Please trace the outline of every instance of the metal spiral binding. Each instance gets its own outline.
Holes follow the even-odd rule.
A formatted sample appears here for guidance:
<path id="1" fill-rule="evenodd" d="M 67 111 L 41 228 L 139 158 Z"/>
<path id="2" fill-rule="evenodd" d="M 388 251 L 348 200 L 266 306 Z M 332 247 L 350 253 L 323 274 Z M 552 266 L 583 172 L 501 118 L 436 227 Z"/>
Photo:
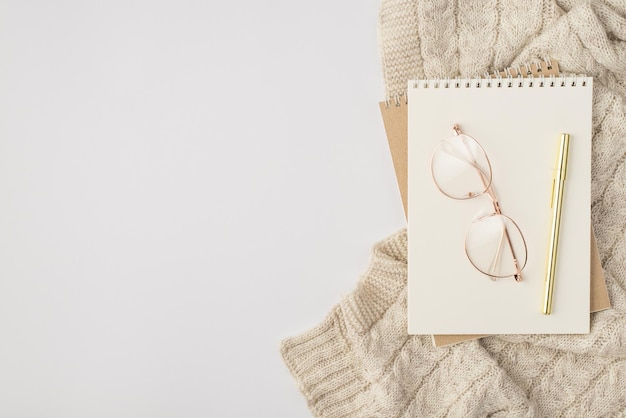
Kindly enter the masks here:
<path id="1" fill-rule="evenodd" d="M 410 86 L 414 89 L 421 88 L 493 88 L 511 88 L 515 86 L 519 88 L 528 87 L 565 87 L 570 79 L 572 79 L 570 86 L 574 87 L 580 84 L 583 87 L 587 85 L 587 77 L 575 75 L 543 75 L 544 69 L 553 70 L 553 64 L 551 59 L 546 57 L 542 60 L 536 59 L 521 66 L 515 66 L 491 72 L 486 72 L 481 76 L 474 78 L 444 78 L 429 80 L 417 80 Z M 397 107 L 408 104 L 408 97 L 407 92 L 401 92 L 387 98 L 384 103 L 386 108 L 393 106 Z"/>
<path id="2" fill-rule="evenodd" d="M 403 92 L 390 97 L 388 97 L 385 101 L 385 108 L 389 108 L 393 102 L 396 107 L 397 107 L 401 106 L 404 101 L 404 104 L 408 104 L 408 98 L 407 93 Z"/>

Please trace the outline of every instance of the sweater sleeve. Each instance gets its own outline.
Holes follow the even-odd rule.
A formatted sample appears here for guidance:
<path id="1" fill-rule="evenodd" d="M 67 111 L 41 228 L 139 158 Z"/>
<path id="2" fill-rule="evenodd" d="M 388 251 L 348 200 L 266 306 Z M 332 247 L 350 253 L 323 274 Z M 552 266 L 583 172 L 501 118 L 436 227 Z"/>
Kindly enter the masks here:
<path id="1" fill-rule="evenodd" d="M 300 335 L 284 340 L 281 348 L 282 356 L 308 403 L 310 409 L 317 416 L 364 416 L 368 403 L 368 384 L 363 363 L 364 357 L 370 357 L 361 344 L 373 326 L 396 300 L 406 284 L 406 231 L 402 231 L 379 243 L 374 247 L 369 267 L 359 282 L 354 292 L 344 298 L 327 316 L 318 326 Z"/>
<path id="2" fill-rule="evenodd" d="M 360 402 L 367 384 L 360 375 L 358 359 L 350 349 L 348 342 L 342 331 L 344 326 L 340 307 L 336 307 L 321 324 L 311 330 L 300 335 L 283 341 L 281 350 L 285 362 L 295 379 L 300 390 L 306 398 L 309 407 L 315 416 L 347 416 L 361 412 L 363 406 Z"/>
<path id="3" fill-rule="evenodd" d="M 407 332 L 406 297 L 406 231 L 402 231 L 375 246 L 369 267 L 353 293 L 345 297 L 318 326 L 298 336 L 285 340 L 282 345 L 282 355 L 314 415 L 320 417 L 368 417 L 429 416 L 435 414 L 453 416 L 483 416 L 499 413 L 505 416 L 525 416 L 532 413 L 533 405 L 527 401 L 525 394 L 476 340 L 447 348 L 435 348 L 431 336 L 410 336 Z"/>

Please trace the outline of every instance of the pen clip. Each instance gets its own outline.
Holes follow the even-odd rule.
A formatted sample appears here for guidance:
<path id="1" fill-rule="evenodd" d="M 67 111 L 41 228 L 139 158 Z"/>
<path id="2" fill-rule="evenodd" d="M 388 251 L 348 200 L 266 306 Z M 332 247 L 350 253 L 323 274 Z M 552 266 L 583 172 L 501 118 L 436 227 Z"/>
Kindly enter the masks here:
<path id="1" fill-rule="evenodd" d="M 554 199 L 555 185 L 556 179 L 553 178 L 552 185 L 551 195 L 550 200 L 550 207 L 552 210 L 554 203 Z"/>

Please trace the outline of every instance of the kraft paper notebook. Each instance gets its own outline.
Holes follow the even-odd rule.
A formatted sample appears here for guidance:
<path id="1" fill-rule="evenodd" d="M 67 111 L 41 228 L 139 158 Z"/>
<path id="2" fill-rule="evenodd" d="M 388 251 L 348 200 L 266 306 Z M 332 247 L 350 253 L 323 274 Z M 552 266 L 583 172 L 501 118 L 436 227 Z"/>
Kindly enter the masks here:
<path id="1" fill-rule="evenodd" d="M 530 227 L 526 234 L 530 236 L 529 242 L 533 244 L 529 244 L 529 263 L 524 270 L 524 275 L 527 276 L 532 272 L 522 283 L 508 283 L 514 285 L 522 285 L 525 290 L 522 292 L 513 293 L 514 297 L 509 294 L 509 299 L 505 303 L 502 301 L 503 297 L 497 293 L 495 294 L 495 303 L 486 296 L 486 300 L 479 302 L 476 301 L 480 298 L 481 292 L 485 293 L 485 295 L 489 295 L 489 291 L 484 292 L 479 289 L 486 283 L 481 284 L 477 284 L 478 288 L 470 287 L 462 287 L 468 283 L 461 283 L 456 286 L 448 282 L 444 289 L 439 289 L 435 286 L 433 287 L 429 282 L 425 288 L 420 288 L 420 284 L 418 283 L 417 288 L 423 290 L 423 295 L 427 295 L 429 301 L 437 300 L 438 301 L 436 303 L 429 305 L 426 302 L 423 306 L 428 306 L 424 311 L 418 312 L 418 317 L 424 316 L 425 317 L 432 316 L 440 310 L 441 310 L 444 318 L 448 318 L 444 321 L 444 325 L 440 324 L 441 328 L 425 329 L 421 329 L 421 332 L 419 326 L 417 327 L 419 332 L 432 333 L 430 332 L 436 333 L 445 332 L 457 334 L 482 333 L 508 333 L 521 332 L 525 333 L 546 332 L 585 332 L 588 328 L 588 314 L 589 310 L 594 311 L 604 309 L 610 306 L 609 304 L 601 268 L 600 269 L 595 243 L 589 233 L 589 217 L 587 211 L 587 229 L 586 236 L 583 231 L 578 237 L 582 237 L 587 236 L 588 242 L 592 243 L 590 252 L 589 250 L 589 244 L 587 244 L 587 257 L 575 257 L 578 259 L 586 259 L 586 261 L 578 264 L 579 270 L 583 264 L 586 263 L 586 271 L 589 272 L 591 268 L 591 296 L 589 293 L 589 276 L 586 276 L 587 284 L 581 283 L 572 289 L 567 288 L 564 284 L 560 286 L 556 286 L 557 292 L 555 298 L 557 307 L 560 299 L 558 290 L 560 289 L 562 293 L 567 292 L 569 305 L 565 302 L 561 302 L 559 310 L 562 314 L 565 308 L 570 305 L 571 312 L 577 312 L 577 315 L 573 315 L 572 318 L 579 318 L 576 320 L 559 321 L 559 315 L 556 314 L 556 309 L 553 316 L 547 318 L 551 321 L 544 321 L 543 325 L 529 321 L 518 313 L 516 318 L 516 313 L 509 314 L 507 309 L 516 304 L 519 300 L 526 301 L 524 300 L 534 299 L 536 300 L 534 314 L 538 311 L 537 307 L 541 298 L 541 291 L 533 291 L 528 289 L 537 288 L 537 283 L 542 281 L 536 278 L 537 272 L 543 269 L 544 260 L 538 261 L 538 259 L 542 259 L 543 257 L 537 255 L 543 251 L 536 248 L 539 247 L 545 246 L 546 237 L 539 239 L 536 236 L 542 233 L 535 230 L 541 230 L 545 227 Z M 495 80 L 494 84 L 489 87 L 494 90 L 484 90 L 488 87 L 483 83 L 483 89 L 481 89 L 477 80 L 460 80 L 457 85 L 455 80 L 450 81 L 455 84 L 446 86 L 442 85 L 432 85 L 425 87 L 432 89 L 428 91 L 435 96 L 431 97 L 427 97 L 421 103 L 428 103 L 428 106 L 424 106 L 420 110 L 421 114 L 426 116 L 422 118 L 419 127 L 420 130 L 424 128 L 424 125 L 433 124 L 433 121 L 437 120 L 438 116 L 429 114 L 429 112 L 436 111 L 442 114 L 447 112 L 441 112 L 441 108 L 448 108 L 447 113 L 455 112 L 461 119 L 455 121 L 455 123 L 461 124 L 466 131 L 473 129 L 477 129 L 477 132 L 466 132 L 475 137 L 479 137 L 484 134 L 487 135 L 481 127 L 481 124 L 485 125 L 492 124 L 507 124 L 512 130 L 521 123 L 517 140 L 518 146 L 522 140 L 530 142 L 527 138 L 520 140 L 521 137 L 532 136 L 536 134 L 527 128 L 528 124 L 523 122 L 521 116 L 531 113 L 548 114 L 553 115 L 549 119 L 554 120 L 555 114 L 559 113 L 558 109 L 559 105 L 563 111 L 561 112 L 567 115 L 562 117 L 567 121 L 570 119 L 574 121 L 574 125 L 581 121 L 588 121 L 585 123 L 590 123 L 590 93 L 584 93 L 591 91 L 591 80 L 586 80 L 585 85 L 586 89 L 582 89 L 582 78 L 564 78 L 566 79 L 557 78 L 553 80 L 549 78 L 545 78 L 543 82 L 537 77 L 533 80 L 530 79 L 522 81 L 514 77 L 505 77 L 502 79 Z M 385 121 L 385 125 L 388 135 L 389 142 L 393 157 L 399 184 L 406 209 L 406 195 L 405 191 L 406 183 L 406 136 L 405 132 L 406 112 L 406 106 L 405 97 L 400 100 L 395 99 L 395 102 L 381 104 L 381 111 Z M 557 133 L 554 133 L 551 137 L 551 139 L 546 139 L 545 143 L 551 142 L 554 144 L 546 147 L 546 154 L 551 155 L 543 160 L 534 157 L 529 160 L 527 155 L 526 158 L 525 164 L 534 167 L 536 167 L 539 161 L 547 162 L 548 166 L 549 166 L 554 162 L 550 161 L 553 159 Z M 485 146 L 485 148 L 489 149 L 490 158 L 494 159 L 493 164 L 494 166 L 498 166 L 500 157 L 499 156 L 502 151 L 498 149 L 497 145 L 505 144 L 512 139 L 511 138 L 515 139 L 515 133 L 507 136 L 501 135 L 492 151 L 490 146 Z M 519 175 L 519 173 L 508 173 L 504 170 L 505 175 L 497 174 L 496 180 L 494 182 L 500 194 L 500 199 L 509 200 L 508 194 L 501 188 L 507 186 L 510 181 L 510 176 L 515 175 Z M 472 338 L 477 338 L 479 335 L 437 335 L 435 338 L 436 345 L 444 345 Z M 472 221 L 459 215 L 469 208 L 463 204 L 468 202 L 459 202 L 449 199 L 449 202 L 444 202 L 454 208 L 450 213 L 450 208 L 448 208 L 448 215 L 454 220 L 458 218 L 462 218 L 468 222 Z M 487 310 L 492 312 L 490 313 L 483 313 L 482 316 L 472 318 L 471 313 L 477 311 L 476 305 L 490 306 Z M 497 324 L 489 324 L 490 315 L 498 315 L 498 310 L 501 317 L 508 319 L 506 321 L 500 321 L 502 328 L 498 328 Z M 575 128 L 584 131 L 589 131 L 588 135 L 586 147 L 590 146 L 590 127 L 585 127 Z M 506 150 L 501 163 L 506 167 L 513 165 L 515 167 L 515 162 L 512 163 L 506 160 Z M 479 99 L 483 101 L 479 103 L 471 100 L 479 100 L 474 96 L 476 91 L 482 91 L 485 93 Z M 529 70 L 528 74 L 524 73 L 522 75 L 537 75 L 537 69 L 542 67 L 532 66 L 532 74 Z M 569 104 L 576 103 L 580 104 L 582 102 L 587 102 L 588 106 L 583 105 L 579 108 L 578 106 L 573 106 L 573 109 L 569 109 L 570 105 Z M 427 154 L 429 159 L 432 152 L 432 150 L 421 150 L 416 154 Z M 439 259 L 436 263 L 438 269 L 440 269 L 447 264 Z M 464 322 L 469 323 L 472 327 L 468 328 L 463 328 L 463 325 L 458 325 L 463 323 L 463 319 L 468 319 Z M 550 68 L 546 68 L 546 64 L 542 63 L 544 74 L 548 74 L 550 72 Z M 451 92 L 447 93 L 454 96 L 443 98 L 436 95 L 446 94 L 440 92 Z M 478 204 L 479 208 L 482 204 L 484 209 L 488 209 L 489 205 L 484 201 Z M 448 127 L 447 130 L 443 129 L 440 135 L 445 136 L 451 131 Z M 494 168 L 494 173 L 500 173 L 504 171 L 502 167 Z M 436 218 L 439 218 L 442 214 L 438 208 L 437 210 L 437 214 L 430 214 Z M 503 74 L 510 76 L 516 75 L 514 71 L 504 72 Z M 439 230 L 437 231 L 430 231 L 429 235 L 437 237 Z M 420 190 L 419 200 L 423 202 L 426 197 L 425 195 L 421 195 L 422 192 Z M 451 93 L 455 91 L 465 91 L 465 96 L 457 96 L 461 93 Z M 513 112 L 517 117 L 509 121 L 507 119 Z M 448 264 L 457 266 L 463 260 L 459 259 L 454 264 L 450 262 Z M 431 140 L 431 145 L 435 145 L 441 138 Z M 412 276 L 409 286 L 414 290 L 417 286 L 413 286 Z M 544 91 L 548 93 L 529 93 L 532 91 Z M 500 281 L 496 283 L 499 286 L 506 283 L 506 281 Z M 453 296 L 463 295 L 459 300 L 455 300 Z M 552 171 L 552 167 L 543 167 L 548 172 Z M 558 88 L 569 93 L 557 93 Z M 472 328 L 477 322 L 482 326 L 477 328 Z M 580 133 L 575 136 L 571 138 L 585 137 Z M 528 215 L 523 213 L 520 218 L 528 218 Z M 419 102 L 421 96 L 418 96 L 419 97 L 411 102 Z M 438 300 L 437 299 L 437 295 L 444 295 L 444 297 Z M 549 184 L 548 186 L 548 191 L 543 194 L 550 195 Z M 443 103 L 437 104 L 438 96 Z M 509 208 L 513 201 L 512 199 L 506 207 Z M 427 224 L 436 225 L 436 222 L 427 222 Z M 418 223 L 416 227 L 423 228 L 424 226 Z M 518 206 L 526 209 L 527 206 L 520 206 L 517 203 L 516 210 Z M 528 182 L 528 176 L 524 176 L 525 182 Z M 494 140 L 488 137 L 487 142 L 493 141 Z M 418 216 L 422 216 L 424 214 L 418 211 Z M 467 227 L 467 225 L 460 225 L 460 227 L 463 231 L 463 226 Z M 576 295 L 578 291 L 578 297 L 572 297 L 572 294 Z M 586 94 L 589 95 L 581 99 L 582 95 Z M 541 185 L 536 187 L 540 189 L 545 186 Z M 427 244 L 430 248 L 432 239 Z M 448 227 L 450 222 L 445 223 L 446 228 Z M 464 276 L 466 272 L 461 271 L 461 275 Z M 521 224 L 530 222 L 527 219 Z M 410 231 L 412 225 L 409 220 L 409 225 Z M 532 113 L 527 109 L 535 109 Z M 588 205 L 582 205 L 582 208 L 586 206 L 588 212 Z M 515 94 L 509 93 L 513 91 L 518 91 Z M 570 252 L 570 250 L 561 250 L 564 252 Z M 578 271 L 578 277 L 581 277 L 581 273 Z M 488 284 L 493 284 L 488 279 L 487 280 Z M 586 316 L 580 313 L 586 311 Z M 504 290 L 503 293 L 506 295 L 508 291 Z M 488 113 L 487 109 L 492 109 L 492 111 Z M 525 109 L 525 111 L 521 113 L 520 109 Z M 503 148 L 510 149 L 510 145 Z M 577 151 L 578 155 L 582 155 L 580 151 Z M 423 132 L 419 133 L 423 135 L 422 136 L 427 134 Z M 418 95 L 424 94 L 422 90 Z M 435 257 L 430 257 L 434 260 L 438 259 Z M 572 88 L 574 87 L 579 87 L 578 90 Z M 467 118 L 472 117 L 472 122 Z M 446 80 L 442 80 L 442 84 L 446 82 Z M 550 91 L 550 85 L 552 88 L 552 94 Z M 530 90 L 535 86 L 536 90 Z M 512 110 L 506 113 L 506 109 Z M 450 248 L 455 247 L 451 243 Z M 456 254 L 460 257 L 464 254 Z M 413 263 L 413 267 L 415 267 L 417 263 Z M 472 200 L 480 201 L 480 199 L 474 199 Z M 542 243 L 535 243 L 535 241 L 539 241 Z M 486 122 L 479 122 L 484 119 Z M 537 217 L 534 214 L 531 218 Z M 476 296 L 477 289 L 478 289 L 478 296 Z M 500 82 L 500 87 L 495 87 L 499 84 Z M 575 198 L 570 195 L 570 199 Z M 468 273 L 468 277 L 473 274 Z M 444 114 L 443 119 L 447 118 Z M 492 93 L 499 91 L 501 93 Z M 529 145 L 527 142 L 523 145 Z M 433 190 L 427 190 L 428 193 Z M 415 321 L 409 321 L 415 324 Z M 448 104 L 453 101 L 452 105 Z M 461 211 L 456 213 L 455 210 Z M 591 298 L 591 307 L 590 304 L 590 296 Z M 457 309 L 462 306 L 461 310 Z M 475 111 L 479 109 L 483 111 Z M 481 144 L 485 141 L 481 140 Z M 497 183 L 499 179 L 501 183 Z M 516 211 L 511 208 L 514 213 Z M 412 219 L 410 215 L 408 219 Z M 411 262 L 409 267 L 411 270 Z M 490 297 L 494 297 L 492 293 Z M 587 295 L 584 297 L 580 296 L 582 295 Z M 471 315 L 467 315 L 469 311 Z M 568 318 L 572 315 L 568 314 Z M 557 119 L 560 118 L 557 114 Z M 477 202 L 472 202 L 470 205 Z M 540 90 L 545 88 L 547 90 Z M 587 197 L 588 199 L 588 193 L 586 193 Z M 574 215 L 571 213 L 570 217 Z M 411 233 L 409 236 L 411 240 Z M 457 244 L 457 251 L 459 242 Z M 590 253 L 592 256 L 588 257 Z M 503 322 L 507 324 L 502 325 Z M 545 235 L 546 231 L 542 234 Z M 541 145 L 545 145 L 543 142 Z M 587 182 L 587 188 L 589 187 Z M 462 242 L 462 236 L 460 239 Z M 590 263 L 590 257 L 592 262 Z M 469 303 L 463 303 L 469 301 Z M 545 225 L 545 220 L 543 222 Z M 417 236 L 417 234 L 412 235 Z"/>

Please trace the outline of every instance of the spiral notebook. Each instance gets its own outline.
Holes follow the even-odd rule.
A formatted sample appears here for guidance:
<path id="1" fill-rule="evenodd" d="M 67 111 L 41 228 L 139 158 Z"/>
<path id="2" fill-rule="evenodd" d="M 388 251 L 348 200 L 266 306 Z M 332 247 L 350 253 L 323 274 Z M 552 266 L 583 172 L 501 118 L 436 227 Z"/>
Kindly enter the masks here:
<path id="1" fill-rule="evenodd" d="M 591 96 L 593 79 L 584 77 L 508 77 L 447 80 L 418 80 L 409 82 L 407 95 L 408 105 L 408 227 L 409 241 L 408 264 L 408 325 L 410 334 L 588 333 L 589 329 L 590 295 L 590 171 L 591 149 Z M 522 282 L 518 283 L 511 278 L 492 281 L 476 269 L 468 259 L 464 247 L 466 234 L 474 219 L 491 211 L 491 202 L 483 196 L 458 202 L 445 196 L 434 185 L 431 170 L 431 157 L 441 140 L 453 135 L 451 128 L 457 123 L 465 133 L 477 139 L 489 155 L 493 171 L 493 182 L 504 212 L 518 223 L 526 239 L 528 258 Z M 548 238 L 551 220 L 550 200 L 558 137 L 561 132 L 570 133 L 572 140 L 561 233 L 553 312 L 549 317 L 541 313 Z"/>
<path id="2" fill-rule="evenodd" d="M 379 104 L 383 119 L 401 198 L 404 209 L 407 214 L 407 106 L 406 95 L 397 95 Z M 591 261 L 590 272 L 590 311 L 594 312 L 609 308 L 610 304 L 604 276 L 600 262 L 597 246 L 592 232 L 590 238 L 590 257 Z M 519 76 L 540 78 L 542 77 L 559 76 L 558 63 L 554 60 L 546 60 L 516 68 L 512 68 L 491 74 L 486 77 L 504 79 L 515 78 Z M 433 336 L 435 346 L 444 346 L 484 336 L 475 334 L 457 335 L 438 334 Z"/>

